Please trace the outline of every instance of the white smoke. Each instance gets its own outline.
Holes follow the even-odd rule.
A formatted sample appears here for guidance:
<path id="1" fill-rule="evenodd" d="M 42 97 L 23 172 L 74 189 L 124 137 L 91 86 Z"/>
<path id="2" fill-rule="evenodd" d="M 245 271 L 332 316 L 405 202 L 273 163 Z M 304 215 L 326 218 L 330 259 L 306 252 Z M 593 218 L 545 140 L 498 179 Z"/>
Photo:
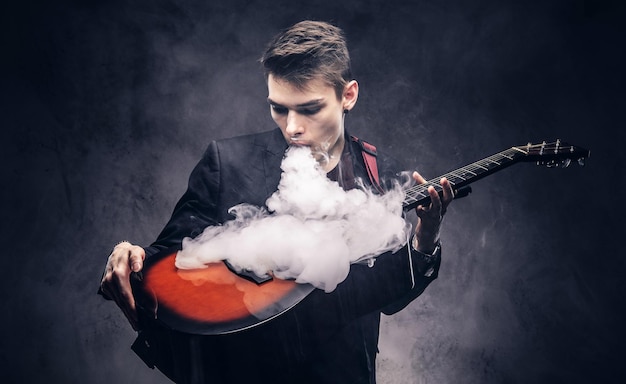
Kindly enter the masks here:
<path id="1" fill-rule="evenodd" d="M 268 210 L 247 204 L 237 205 L 229 210 L 236 218 L 218 226 L 207 227 L 196 239 L 184 238 L 182 250 L 176 256 L 176 267 L 183 269 L 203 268 L 210 263 L 226 260 L 237 270 L 250 270 L 261 276 L 269 272 L 281 279 L 294 279 L 300 283 L 308 283 L 327 292 L 333 291 L 348 275 L 350 264 L 372 258 L 386 251 L 394 251 L 405 245 L 411 228 L 402 217 L 402 203 L 405 195 L 400 187 L 382 195 L 376 195 L 364 189 L 343 190 L 338 183 L 328 179 L 311 154 L 309 148 L 295 147 L 289 150 L 281 166 L 283 172 L 278 189 L 266 202 Z"/>

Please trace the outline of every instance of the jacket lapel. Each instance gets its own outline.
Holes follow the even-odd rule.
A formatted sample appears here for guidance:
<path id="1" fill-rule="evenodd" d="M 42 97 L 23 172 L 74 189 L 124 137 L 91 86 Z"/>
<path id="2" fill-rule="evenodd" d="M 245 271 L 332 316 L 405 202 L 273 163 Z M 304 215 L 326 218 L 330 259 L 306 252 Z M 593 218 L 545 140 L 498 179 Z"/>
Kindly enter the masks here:
<path id="1" fill-rule="evenodd" d="M 284 154 L 288 146 L 279 128 L 276 128 L 269 137 L 265 146 L 263 157 L 265 177 L 265 183 L 266 195 L 268 197 L 276 191 L 279 183 L 282 172 L 280 168 Z"/>

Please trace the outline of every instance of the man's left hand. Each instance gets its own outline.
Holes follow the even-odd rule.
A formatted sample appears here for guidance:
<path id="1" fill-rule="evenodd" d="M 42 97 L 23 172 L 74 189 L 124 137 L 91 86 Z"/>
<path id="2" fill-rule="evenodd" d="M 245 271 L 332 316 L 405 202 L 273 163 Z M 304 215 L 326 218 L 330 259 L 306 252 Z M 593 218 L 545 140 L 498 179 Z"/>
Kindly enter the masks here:
<path id="1" fill-rule="evenodd" d="M 436 245 L 439 240 L 439 232 L 442 221 L 448 206 L 454 198 L 454 192 L 450 183 L 445 177 L 439 181 L 443 191 L 441 198 L 433 186 L 429 186 L 427 190 L 431 200 L 430 204 L 427 206 L 420 205 L 415 208 L 418 219 L 415 228 L 415 234 L 413 246 L 418 251 L 430 254 L 435 250 Z M 417 172 L 413 172 L 413 177 L 416 182 L 424 185 L 427 181 Z"/>

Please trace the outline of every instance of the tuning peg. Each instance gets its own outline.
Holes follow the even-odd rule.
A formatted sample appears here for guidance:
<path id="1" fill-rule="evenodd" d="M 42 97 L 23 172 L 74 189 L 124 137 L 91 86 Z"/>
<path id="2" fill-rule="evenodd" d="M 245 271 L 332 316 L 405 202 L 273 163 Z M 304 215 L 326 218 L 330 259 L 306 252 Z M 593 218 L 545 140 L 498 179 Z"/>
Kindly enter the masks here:
<path id="1" fill-rule="evenodd" d="M 561 167 L 563 168 L 567 168 L 571 163 L 571 159 L 566 159 L 561 162 Z"/>
<path id="2" fill-rule="evenodd" d="M 585 158 L 582 157 L 578 159 L 578 163 L 580 166 L 584 166 L 585 164 Z"/>

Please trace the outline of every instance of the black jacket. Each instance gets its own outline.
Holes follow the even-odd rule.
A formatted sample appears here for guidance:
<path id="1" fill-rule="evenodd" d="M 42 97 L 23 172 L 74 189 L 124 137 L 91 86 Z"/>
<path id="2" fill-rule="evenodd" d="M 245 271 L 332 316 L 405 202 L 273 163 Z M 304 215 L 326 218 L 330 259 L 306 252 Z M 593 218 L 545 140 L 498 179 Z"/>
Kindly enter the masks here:
<path id="1" fill-rule="evenodd" d="M 390 314 L 401 309 L 421 293 L 437 275 L 439 259 L 427 260 L 406 246 L 395 253 L 388 252 L 378 257 L 373 267 L 360 264 L 352 265 L 348 277 L 330 294 L 316 289 L 298 305 L 269 322 L 245 331 L 221 336 L 198 336 L 150 327 L 141 332 L 134 348 L 149 365 L 155 365 L 175 381 L 187 383 L 375 383 L 375 365 L 381 312 Z M 231 218 L 227 210 L 240 202 L 263 206 L 267 198 L 276 190 L 281 175 L 280 166 L 287 146 L 280 130 L 276 130 L 212 142 L 190 176 L 188 189 L 177 204 L 171 218 L 158 238 L 146 251 L 147 258 L 160 250 L 179 245 L 183 237 L 196 237 L 207 226 L 225 222 Z M 355 175 L 369 182 L 358 141 L 349 140 Z M 393 178 L 399 170 L 392 159 L 379 152 L 377 161 L 381 181 Z M 423 272 L 433 266 L 435 272 L 426 277 Z"/>

